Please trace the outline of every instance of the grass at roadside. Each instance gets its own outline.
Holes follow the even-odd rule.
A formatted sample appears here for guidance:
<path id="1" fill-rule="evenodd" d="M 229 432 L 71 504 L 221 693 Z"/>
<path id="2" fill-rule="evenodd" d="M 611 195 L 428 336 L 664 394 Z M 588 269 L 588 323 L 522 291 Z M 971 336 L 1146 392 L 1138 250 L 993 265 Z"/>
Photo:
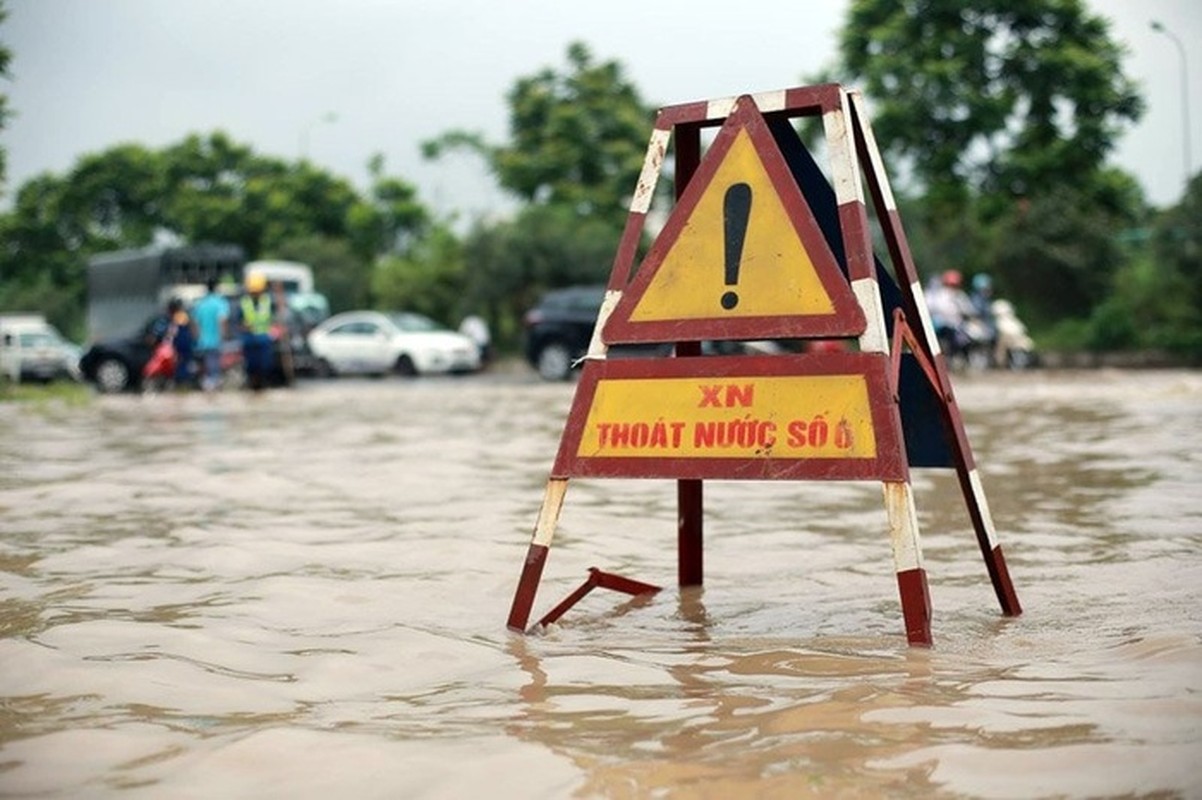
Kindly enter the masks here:
<path id="1" fill-rule="evenodd" d="M 91 401 L 93 394 L 91 387 L 85 383 L 59 381 L 46 384 L 15 384 L 8 381 L 0 381 L 0 402 L 16 402 L 43 405 L 55 402 L 59 402 L 74 406 L 85 405 Z"/>

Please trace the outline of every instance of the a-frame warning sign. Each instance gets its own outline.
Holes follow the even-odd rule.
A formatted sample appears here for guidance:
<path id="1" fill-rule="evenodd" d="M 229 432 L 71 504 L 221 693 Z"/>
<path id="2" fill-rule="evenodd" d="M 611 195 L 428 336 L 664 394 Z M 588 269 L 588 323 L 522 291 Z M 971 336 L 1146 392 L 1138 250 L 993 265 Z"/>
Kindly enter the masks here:
<path id="1" fill-rule="evenodd" d="M 661 109 L 598 320 L 509 615 L 509 628 L 526 630 L 570 477 L 675 478 L 678 489 L 678 582 L 683 586 L 702 583 L 702 483 L 708 479 L 880 480 L 882 484 L 907 639 L 913 645 L 930 645 L 930 605 L 909 471 L 913 467 L 955 467 L 983 557 L 1003 614 L 1020 613 L 973 457 L 878 152 L 857 95 L 832 84 Z M 701 356 L 702 339 L 850 339 L 844 351 L 750 356 Z M 667 222 L 632 280 L 635 255 L 655 184 L 673 136 L 678 199 Z M 538 621 L 549 625 L 596 586 L 636 595 L 658 587 L 593 569 L 587 582 Z M 830 158 L 828 179 L 798 138 L 791 121 L 799 116 L 821 116 Z M 673 343 L 675 357 L 641 359 L 611 357 L 610 346 L 643 342 Z M 863 189 L 866 182 L 888 248 L 893 275 L 873 254 Z M 703 158 L 700 130 L 721 126 Z"/>

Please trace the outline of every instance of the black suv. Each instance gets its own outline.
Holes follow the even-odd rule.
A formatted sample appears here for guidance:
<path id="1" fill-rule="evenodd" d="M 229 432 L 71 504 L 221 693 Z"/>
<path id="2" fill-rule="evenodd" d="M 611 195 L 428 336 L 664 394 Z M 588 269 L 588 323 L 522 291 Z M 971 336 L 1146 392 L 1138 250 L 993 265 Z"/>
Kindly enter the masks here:
<path id="1" fill-rule="evenodd" d="M 599 311 L 605 295 L 605 286 L 576 286 L 550 291 L 525 315 L 524 322 L 526 335 L 525 350 L 527 359 L 544 380 L 565 380 L 572 375 L 574 364 L 587 352 Z M 798 342 L 765 340 L 747 341 L 707 341 L 701 342 L 701 350 L 704 355 L 771 354 L 798 350 Z M 674 352 L 672 343 L 638 345 L 616 345 L 608 348 L 607 357 L 668 357 Z"/>
<path id="2" fill-rule="evenodd" d="M 524 317 L 526 358 L 544 380 L 565 380 L 571 375 L 573 363 L 587 352 L 596 320 L 605 295 L 605 286 L 577 286 L 549 291 Z"/>

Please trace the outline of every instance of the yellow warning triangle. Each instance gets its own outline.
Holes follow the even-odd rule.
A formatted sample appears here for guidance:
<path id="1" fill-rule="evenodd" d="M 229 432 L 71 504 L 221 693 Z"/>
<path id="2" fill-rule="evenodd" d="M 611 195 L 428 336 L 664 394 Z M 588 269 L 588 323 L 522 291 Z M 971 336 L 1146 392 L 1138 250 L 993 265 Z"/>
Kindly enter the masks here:
<path id="1" fill-rule="evenodd" d="M 863 315 L 849 285 L 764 120 L 750 97 L 740 97 L 602 332 L 606 344 L 664 341 L 858 336 L 866 328 Z"/>

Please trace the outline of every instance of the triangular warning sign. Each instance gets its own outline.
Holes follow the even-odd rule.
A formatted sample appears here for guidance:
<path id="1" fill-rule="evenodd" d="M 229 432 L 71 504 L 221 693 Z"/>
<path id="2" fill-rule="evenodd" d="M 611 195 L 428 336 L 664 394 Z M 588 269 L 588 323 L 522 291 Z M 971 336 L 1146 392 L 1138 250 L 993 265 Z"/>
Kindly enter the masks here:
<path id="1" fill-rule="evenodd" d="M 705 340 L 859 336 L 865 330 L 865 318 L 766 123 L 750 97 L 743 97 L 737 102 L 602 332 L 605 344 Z"/>

